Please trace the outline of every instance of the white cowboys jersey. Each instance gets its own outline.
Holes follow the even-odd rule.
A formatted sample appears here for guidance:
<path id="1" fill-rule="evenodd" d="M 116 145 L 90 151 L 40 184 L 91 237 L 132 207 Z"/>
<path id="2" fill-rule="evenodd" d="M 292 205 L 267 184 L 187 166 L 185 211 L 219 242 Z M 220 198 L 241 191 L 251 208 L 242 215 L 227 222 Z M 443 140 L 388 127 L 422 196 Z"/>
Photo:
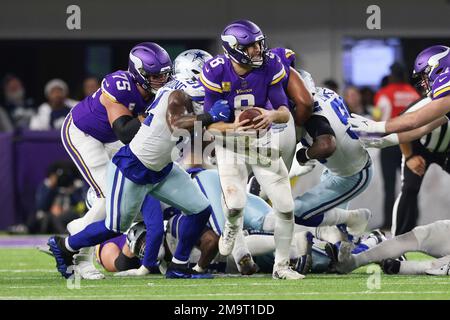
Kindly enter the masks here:
<path id="1" fill-rule="evenodd" d="M 369 160 L 369 155 L 360 143 L 357 135 L 352 132 L 347 120 L 350 116 L 342 98 L 336 93 L 329 89 L 317 87 L 317 92 L 314 96 L 314 110 L 313 115 L 319 115 L 325 117 L 329 122 L 335 133 L 336 143 L 336 149 L 332 156 L 326 159 L 323 164 L 332 174 L 343 177 L 354 175 L 364 168 Z M 305 145 L 312 145 L 313 140 L 305 131 L 305 135 L 301 142 Z"/>
<path id="2" fill-rule="evenodd" d="M 155 171 L 159 171 L 174 160 L 177 160 L 179 156 L 179 149 L 175 148 L 180 136 L 173 135 L 167 123 L 166 117 L 168 105 L 168 99 L 171 93 L 175 90 L 181 90 L 185 91 L 188 87 L 185 82 L 174 80 L 159 89 L 153 102 L 147 110 L 148 116 L 142 124 L 139 130 L 129 145 L 131 150 L 136 157 L 148 168 Z"/>

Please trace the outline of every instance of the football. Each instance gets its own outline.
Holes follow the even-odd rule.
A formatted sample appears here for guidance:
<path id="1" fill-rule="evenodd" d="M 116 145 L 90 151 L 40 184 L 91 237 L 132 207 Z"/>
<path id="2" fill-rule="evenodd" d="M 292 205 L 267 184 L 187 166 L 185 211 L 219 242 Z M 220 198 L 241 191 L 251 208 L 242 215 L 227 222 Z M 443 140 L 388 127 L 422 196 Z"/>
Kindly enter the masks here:
<path id="1" fill-rule="evenodd" d="M 253 119 L 262 114 L 262 113 L 263 112 L 256 108 L 249 108 L 240 113 L 239 118 L 239 122 L 241 122 L 247 119 L 251 120 L 249 121 L 251 122 L 247 124 L 249 125 L 251 124 L 255 125 L 261 120 L 259 120 L 255 122 Z"/>

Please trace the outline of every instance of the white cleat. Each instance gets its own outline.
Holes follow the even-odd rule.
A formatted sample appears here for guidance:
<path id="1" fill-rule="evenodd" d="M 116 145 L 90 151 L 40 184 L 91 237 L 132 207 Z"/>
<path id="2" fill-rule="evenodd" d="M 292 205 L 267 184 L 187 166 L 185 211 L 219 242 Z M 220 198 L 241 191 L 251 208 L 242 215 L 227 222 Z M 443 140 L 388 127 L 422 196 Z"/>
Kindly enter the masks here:
<path id="1" fill-rule="evenodd" d="M 338 273 L 345 274 L 349 273 L 355 269 L 356 269 L 356 264 L 354 258 L 354 257 L 351 252 L 354 248 L 353 244 L 348 242 L 342 242 L 339 248 L 338 258 L 338 262 L 336 264 L 336 269 Z"/>
<path id="2" fill-rule="evenodd" d="M 446 264 L 445 264 L 438 268 L 430 269 L 425 271 L 427 275 L 442 276 L 446 276 L 450 275 L 450 262 Z"/>
<path id="3" fill-rule="evenodd" d="M 372 215 L 371 211 L 368 209 L 362 208 L 360 209 L 350 210 L 350 215 L 349 219 L 347 223 L 347 229 L 350 234 L 354 236 L 360 236 L 363 234 L 367 227 L 369 221 Z"/>
<path id="4" fill-rule="evenodd" d="M 306 277 L 290 268 L 288 263 L 280 263 L 275 265 L 274 266 L 272 276 L 273 279 L 294 280 L 298 280 L 303 279 Z"/>
<path id="5" fill-rule="evenodd" d="M 75 274 L 81 277 L 81 279 L 90 280 L 98 280 L 106 278 L 101 272 L 97 270 L 93 262 L 93 248 L 82 248 L 79 253 L 74 255 L 73 259 L 74 265 L 74 270 Z"/>
<path id="6" fill-rule="evenodd" d="M 220 237 L 218 245 L 219 249 L 219 253 L 224 256 L 227 256 L 231 254 L 234 247 L 235 242 L 237 235 L 240 230 L 239 225 L 234 225 L 226 221 L 222 234 Z"/>

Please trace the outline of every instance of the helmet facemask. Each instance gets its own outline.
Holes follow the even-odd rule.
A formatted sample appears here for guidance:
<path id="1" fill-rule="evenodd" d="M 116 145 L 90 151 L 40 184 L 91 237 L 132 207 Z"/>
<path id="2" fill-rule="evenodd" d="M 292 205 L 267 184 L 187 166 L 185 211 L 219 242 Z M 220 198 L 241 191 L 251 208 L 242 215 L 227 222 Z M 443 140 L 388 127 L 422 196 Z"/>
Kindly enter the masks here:
<path id="1" fill-rule="evenodd" d="M 414 85 L 419 92 L 421 92 L 423 96 L 427 96 L 431 91 L 431 87 L 430 80 L 426 71 L 426 70 L 432 68 L 429 66 L 423 71 L 418 73 L 414 73 L 412 78 L 416 80 L 415 81 Z"/>
<path id="2" fill-rule="evenodd" d="M 144 79 L 144 84 L 141 85 L 145 90 L 153 94 L 157 94 L 155 93 L 168 82 L 171 78 L 172 71 L 173 70 L 169 69 L 158 74 L 150 74 L 145 71 L 146 70 L 140 69 L 139 71 L 142 76 L 145 80 Z"/>

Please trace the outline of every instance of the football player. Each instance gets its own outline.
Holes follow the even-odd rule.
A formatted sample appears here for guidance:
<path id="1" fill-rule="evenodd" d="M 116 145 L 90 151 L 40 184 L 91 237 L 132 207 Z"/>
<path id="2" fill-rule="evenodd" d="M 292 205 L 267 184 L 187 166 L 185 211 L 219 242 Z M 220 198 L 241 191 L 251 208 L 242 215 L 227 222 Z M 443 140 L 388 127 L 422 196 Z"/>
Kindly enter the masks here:
<path id="1" fill-rule="evenodd" d="M 238 20 L 225 27 L 221 35 L 222 45 L 226 54 L 217 56 L 206 63 L 202 71 L 200 79 L 205 88 L 205 111 L 209 110 L 216 101 L 226 99 L 233 111 L 231 121 L 221 122 L 211 125 L 209 129 L 216 132 L 215 149 L 223 197 L 223 205 L 226 221 L 222 235 L 219 241 L 219 252 L 226 256 L 232 252 L 237 235 L 242 231 L 243 211 L 247 200 L 246 185 L 248 177 L 247 164 L 251 167 L 253 173 L 272 202 L 277 218 L 275 229 L 276 257 L 273 272 L 273 279 L 301 279 L 303 276 L 289 268 L 289 251 L 293 230 L 293 203 L 287 169 L 270 139 L 270 127 L 272 123 L 288 123 L 290 115 L 287 98 L 281 85 L 286 73 L 279 57 L 267 51 L 265 44 L 265 37 L 258 25 L 246 20 Z M 257 107 L 262 114 L 253 120 L 258 122 L 255 126 L 247 119 L 239 122 L 239 115 L 244 109 Z M 249 129 L 268 131 L 261 137 L 239 135 Z M 265 109 L 268 99 L 274 109 Z M 240 149 L 254 149 L 249 152 L 243 150 L 234 151 L 236 146 Z M 264 156 L 260 150 L 267 151 Z"/>
<path id="2" fill-rule="evenodd" d="M 70 234 L 78 233 L 91 223 L 105 218 L 106 173 L 108 162 L 121 146 L 130 142 L 140 127 L 141 122 L 137 115 L 143 114 L 147 105 L 152 101 L 157 90 L 167 82 L 172 68 L 172 62 L 167 52 L 156 43 L 144 42 L 133 47 L 129 53 L 128 70 L 120 70 L 106 75 L 102 81 L 101 88 L 77 104 L 71 111 L 66 118 L 61 131 L 61 136 L 64 147 L 89 185 L 96 193 L 98 199 L 83 217 L 75 220 L 68 224 L 67 228 Z M 83 248 L 75 258 L 77 269 L 82 278 L 89 279 L 100 279 L 104 276 L 96 270 L 93 264 L 93 248 Z"/>
<path id="3" fill-rule="evenodd" d="M 450 220 L 441 220 L 430 224 L 416 227 L 411 231 L 388 240 L 368 250 L 358 254 L 352 253 L 352 247 L 350 243 L 342 242 L 338 256 L 338 262 L 336 265 L 337 270 L 342 273 L 348 273 L 357 268 L 375 262 L 381 263 L 383 271 L 388 274 L 419 274 L 442 275 L 449 275 L 450 251 L 450 243 L 449 239 L 450 231 Z M 406 253 L 416 251 L 422 252 L 438 259 L 421 261 L 400 261 L 397 258 Z"/>
<path id="4" fill-rule="evenodd" d="M 389 120 L 378 122 L 353 114 L 349 121 L 352 126 L 352 131 L 373 134 L 382 134 L 397 133 L 416 129 L 426 125 L 429 126 L 420 134 L 424 135 L 446 122 L 450 116 L 450 48 L 442 45 L 436 45 L 428 48 L 419 53 L 415 61 L 413 76 L 421 79 L 421 84 L 427 92 L 431 91 L 432 101 L 416 111 L 407 113 Z M 393 144 L 399 144 L 399 137 L 392 134 Z M 400 141 L 400 143 L 409 142 L 416 138 L 412 135 L 411 140 L 407 139 Z"/>
<path id="5" fill-rule="evenodd" d="M 155 99 L 148 109 L 148 115 L 129 144 L 122 147 L 113 157 L 108 167 L 106 202 L 106 218 L 90 224 L 80 232 L 65 239 L 58 237 L 51 237 L 48 243 L 57 263 L 58 270 L 66 278 L 71 276 L 71 272 L 68 270 L 72 257 L 79 249 L 97 244 L 114 237 L 128 229 L 144 202 L 145 197 L 149 194 L 182 210 L 189 215 L 180 226 L 182 238 L 166 274 L 167 278 L 196 278 L 203 277 L 186 268 L 190 251 L 197 240 L 210 215 L 211 209 L 209 202 L 181 167 L 173 161 L 173 152 L 179 139 L 188 134 L 185 129 L 192 129 L 196 120 L 201 121 L 203 125 L 208 125 L 216 121 L 228 121 L 230 110 L 227 104 L 218 100 L 207 113 L 197 116 L 188 114 L 193 112 L 191 98 L 183 91 L 189 84 L 174 80 L 159 90 Z M 141 270 L 142 274 L 148 273 L 149 269 L 144 264 Z M 154 217 L 157 224 L 162 221 L 162 217 Z M 144 220 L 146 215 L 143 209 Z"/>
<path id="6" fill-rule="evenodd" d="M 361 145 L 358 140 L 358 136 L 352 131 L 348 122 L 349 114 L 341 96 L 329 89 L 316 87 L 310 74 L 302 70 L 303 79 L 313 94 L 314 100 L 314 113 L 305 123 L 305 133 L 299 145 L 299 149 L 296 154 L 297 161 L 302 165 L 313 159 L 320 161 L 326 168 L 322 174 L 320 183 L 300 196 L 295 198 L 295 224 L 314 227 L 342 225 L 346 225 L 350 234 L 354 236 L 359 236 L 364 232 L 371 214 L 368 209 L 347 210 L 349 205 L 349 201 L 357 196 L 365 190 L 369 184 L 372 176 L 372 162 L 368 153 Z"/>

